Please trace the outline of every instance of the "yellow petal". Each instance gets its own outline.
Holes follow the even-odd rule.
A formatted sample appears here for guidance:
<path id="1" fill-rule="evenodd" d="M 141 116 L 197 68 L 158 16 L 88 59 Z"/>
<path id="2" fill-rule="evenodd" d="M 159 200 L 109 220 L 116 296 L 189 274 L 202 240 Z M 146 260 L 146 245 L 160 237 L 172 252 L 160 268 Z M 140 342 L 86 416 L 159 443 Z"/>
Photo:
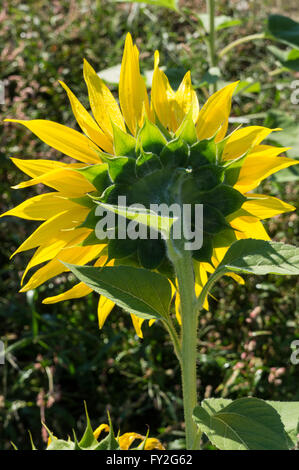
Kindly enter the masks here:
<path id="1" fill-rule="evenodd" d="M 14 253 L 13 256 L 17 253 L 31 249 L 41 245 L 45 243 L 48 244 L 49 239 L 54 238 L 59 239 L 61 234 L 65 231 L 73 229 L 79 225 L 86 217 L 89 211 L 89 209 L 78 205 L 76 208 L 66 211 L 59 213 L 49 219 L 38 227 L 21 245 Z"/>
<path id="2" fill-rule="evenodd" d="M 92 292 L 92 289 L 82 282 L 80 282 L 68 290 L 64 292 L 61 294 L 55 296 L 49 297 L 43 300 L 42 303 L 46 304 L 50 304 L 59 302 L 61 301 L 74 299 L 83 297 L 87 295 Z M 106 260 L 107 259 L 106 255 L 105 257 L 100 257 L 94 264 L 94 266 L 102 266 L 103 262 L 103 258 Z M 108 426 L 106 425 L 100 425 L 103 426 Z M 109 432 L 109 428 L 108 431 L 106 432 Z"/>
<path id="3" fill-rule="evenodd" d="M 155 438 L 147 438 L 145 445 L 145 450 L 152 450 L 156 449 L 161 450 L 165 450 L 165 449 L 159 440 Z"/>
<path id="4" fill-rule="evenodd" d="M 199 105 L 196 93 L 195 92 L 192 87 L 191 80 L 191 75 L 189 70 L 185 75 L 178 89 L 175 94 L 175 101 L 176 105 L 175 107 L 176 121 L 177 128 L 181 124 L 184 118 L 190 110 L 192 105 L 192 118 L 195 124 L 197 122 L 199 115 Z"/>
<path id="5" fill-rule="evenodd" d="M 197 124 L 197 131 L 198 139 L 201 140 L 209 138 L 215 135 L 218 130 L 216 141 L 217 142 L 223 139 L 227 131 L 228 125 L 228 120 L 231 108 L 231 103 L 232 95 L 238 83 L 239 82 L 234 82 L 218 91 L 211 96 L 199 112 Z"/>
<path id="6" fill-rule="evenodd" d="M 5 119 L 5 121 L 21 123 L 48 145 L 68 156 L 85 163 L 98 163 L 101 161 L 99 155 L 99 149 L 89 138 L 73 129 L 52 121 L 44 120 L 25 120 Z"/>
<path id="7" fill-rule="evenodd" d="M 123 435 L 119 436 L 118 440 L 121 450 L 128 450 L 129 448 L 136 439 L 139 439 L 144 440 L 144 436 L 141 435 L 137 433 L 131 432 L 127 432 L 129 433 L 124 433 Z"/>
<path id="8" fill-rule="evenodd" d="M 238 217 L 230 222 L 230 225 L 236 230 L 235 233 L 237 239 L 245 239 L 249 238 L 265 240 L 271 240 L 265 229 L 262 223 L 255 217 L 244 216 L 244 217 L 240 216 L 242 217 Z"/>
<path id="9" fill-rule="evenodd" d="M 243 278 L 235 273 L 226 273 L 226 276 L 230 277 L 235 280 L 238 284 L 243 285 L 245 284 L 245 282 Z"/>
<path id="10" fill-rule="evenodd" d="M 35 288 L 42 284 L 51 278 L 65 272 L 69 271 L 61 262 L 61 261 L 73 264 L 83 265 L 87 263 L 96 257 L 100 253 L 103 248 L 103 245 L 95 245 L 97 246 L 77 247 L 73 248 L 69 248 L 62 250 L 59 254 L 59 259 L 55 258 L 48 263 L 33 274 L 33 275 L 24 287 L 19 292 L 25 292 Z"/>
<path id="11" fill-rule="evenodd" d="M 33 267 L 50 260 L 55 257 L 59 258 L 59 254 L 63 248 L 71 247 L 76 246 L 82 242 L 88 235 L 92 231 L 83 228 L 79 229 L 62 232 L 59 235 L 59 239 L 50 239 L 46 244 L 39 247 L 34 254 L 30 261 L 27 265 L 22 277 L 21 286 L 25 277 L 28 271 Z"/>
<path id="12" fill-rule="evenodd" d="M 264 219 L 273 217 L 282 213 L 292 211 L 296 209 L 295 207 L 277 198 L 266 195 L 249 193 L 247 196 L 254 198 L 246 201 L 243 205 L 242 208 L 247 211 L 254 216 L 260 219 Z"/>
<path id="13" fill-rule="evenodd" d="M 132 134 L 136 136 L 137 128 L 142 126 L 144 117 L 144 108 L 149 118 L 151 114 L 145 82 L 140 73 L 139 62 L 139 53 L 137 47 L 133 45 L 131 34 L 127 33 L 121 67 L 119 87 L 119 97 L 121 109 L 127 125 Z"/>
<path id="14" fill-rule="evenodd" d="M 222 157 L 223 160 L 229 160 L 234 159 L 239 157 L 245 153 L 249 150 L 257 146 L 272 132 L 280 130 L 279 128 L 275 129 L 270 129 L 265 127 L 259 126 L 249 126 L 244 128 L 238 129 L 231 134 L 226 143 L 224 149 Z M 270 148 L 275 148 L 268 146 L 262 146 L 257 148 L 260 150 L 266 150 Z M 279 154 L 286 149 L 282 149 L 276 153 Z"/>
<path id="15" fill-rule="evenodd" d="M 208 279 L 207 273 L 203 264 L 195 261 L 194 263 L 195 279 L 195 290 L 196 296 L 199 296 L 202 290 Z M 208 302 L 207 297 L 206 297 L 203 304 L 203 308 L 206 310 L 209 310 L 209 306 Z"/>
<path id="16" fill-rule="evenodd" d="M 85 59 L 84 61 L 83 74 L 88 90 L 90 104 L 92 112 L 98 124 L 112 143 L 113 131 L 111 121 L 112 121 L 125 132 L 125 128 L 122 116 L 117 102 L 108 88 L 100 78 L 90 64 Z"/>
<path id="17" fill-rule="evenodd" d="M 92 292 L 92 289 L 88 287 L 83 283 L 82 282 L 78 284 L 77 284 L 70 289 L 61 294 L 55 296 L 49 297 L 43 300 L 42 303 L 47 304 L 51 304 L 66 300 L 75 299 L 83 297 L 87 295 Z"/>
<path id="18" fill-rule="evenodd" d="M 243 193 L 247 192 L 257 187 L 260 183 L 263 180 L 272 174 L 280 170 L 291 166 L 299 163 L 298 161 L 289 158 L 283 157 L 271 156 L 263 157 L 263 152 L 259 153 L 257 150 L 257 152 L 251 153 L 246 157 L 241 168 L 236 185 L 234 187 L 239 191 Z"/>
<path id="19" fill-rule="evenodd" d="M 177 291 L 175 299 L 175 310 L 176 318 L 178 322 L 179 325 L 182 325 L 182 322 L 180 308 L 180 296 L 178 291 Z"/>
<path id="20" fill-rule="evenodd" d="M 40 184 L 44 184 L 59 191 L 64 193 L 66 196 L 74 198 L 82 196 L 86 193 L 95 191 L 95 187 L 82 175 L 78 172 L 74 171 L 71 167 L 65 167 L 65 168 L 54 170 L 32 179 L 21 183 L 12 187 L 15 189 L 19 189 L 28 187 L 33 185 Z"/>
<path id="21" fill-rule="evenodd" d="M 115 304 L 113 301 L 101 295 L 98 304 L 98 319 L 99 329 L 103 329 L 102 328 L 108 316 L 114 308 Z"/>
<path id="22" fill-rule="evenodd" d="M 108 425 L 106 424 L 101 424 L 93 433 L 95 439 L 99 439 L 98 438 L 103 431 L 107 433 L 108 433 L 110 429 Z"/>
<path id="23" fill-rule="evenodd" d="M 143 338 L 143 335 L 141 327 L 144 321 L 144 319 L 137 316 L 133 314 L 131 314 L 131 317 L 134 328 L 139 338 Z"/>
<path id="24" fill-rule="evenodd" d="M 111 139 L 106 136 L 84 107 L 69 88 L 64 82 L 60 81 L 61 85 L 66 91 L 71 104 L 74 115 L 79 125 L 84 133 L 96 144 L 106 152 L 111 153 L 113 152 L 113 147 Z"/>
<path id="25" fill-rule="evenodd" d="M 164 72 L 159 69 L 159 52 L 155 50 L 155 62 L 152 83 L 151 96 L 153 108 L 159 120 L 164 127 L 174 132 L 177 128 L 177 123 L 173 108 L 173 104 L 175 101 L 175 93 L 171 87 L 169 83 L 168 79 Z"/>
<path id="26" fill-rule="evenodd" d="M 58 213 L 63 212 L 76 207 L 78 205 L 73 202 L 59 193 L 55 192 L 43 194 L 30 198 L 14 208 L 0 215 L 0 217 L 7 216 L 14 216 L 30 220 L 46 220 L 54 216 Z"/>
<path id="27" fill-rule="evenodd" d="M 36 159 L 23 159 L 11 158 L 12 162 L 22 171 L 29 176 L 34 178 L 42 175 L 49 172 L 57 169 L 61 169 L 70 166 L 66 163 L 60 162 L 54 160 Z"/>
<path id="28" fill-rule="evenodd" d="M 58 260 L 54 259 L 48 263 L 37 271 L 33 275 L 27 283 L 19 292 L 25 292 L 35 288 L 42 284 L 51 278 L 62 273 L 67 270 Z"/>
<path id="29" fill-rule="evenodd" d="M 229 247 L 227 246 L 225 247 L 221 247 L 213 248 L 213 264 L 215 268 L 217 267 L 224 257 Z"/>
<path id="30" fill-rule="evenodd" d="M 229 246 L 225 247 L 215 248 L 213 250 L 213 256 L 212 258 L 215 268 L 217 267 L 224 257 L 226 253 L 229 248 Z M 244 280 L 241 276 L 234 273 L 226 273 L 225 275 L 232 278 L 233 279 L 238 283 L 242 285 L 246 284 Z"/>

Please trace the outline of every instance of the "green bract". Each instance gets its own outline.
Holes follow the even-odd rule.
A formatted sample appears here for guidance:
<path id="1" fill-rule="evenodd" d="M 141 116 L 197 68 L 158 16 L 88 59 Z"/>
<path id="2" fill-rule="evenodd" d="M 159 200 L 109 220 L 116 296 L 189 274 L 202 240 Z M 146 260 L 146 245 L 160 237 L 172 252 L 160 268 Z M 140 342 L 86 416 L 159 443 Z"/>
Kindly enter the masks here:
<path id="1" fill-rule="evenodd" d="M 223 142 L 216 143 L 214 138 L 197 141 L 195 125 L 188 114 L 177 132 L 173 134 L 147 120 L 135 138 L 114 126 L 114 148 L 116 156 L 101 154 L 106 163 L 77 170 L 87 178 L 97 189 L 97 193 L 90 194 L 93 201 L 86 199 L 85 204 L 94 206 L 81 226 L 94 229 L 101 216 L 96 216 L 96 209 L 98 204 L 114 212 L 120 196 L 125 197 L 127 206 L 141 204 L 149 210 L 152 204 L 165 204 L 169 207 L 173 204 L 178 204 L 181 208 L 185 204 L 191 205 L 191 220 L 194 221 L 195 204 L 203 204 L 203 246 L 192 253 L 194 260 L 210 262 L 213 248 L 222 246 L 219 234 L 223 235 L 224 242 L 229 238 L 232 243 L 235 239 L 233 228 L 226 222 L 226 217 L 238 210 L 247 198 L 230 185 L 232 171 L 238 172 L 238 166 L 234 168 L 221 160 Z M 140 239 L 122 238 L 118 236 L 117 216 L 115 239 L 106 238 L 104 243 L 108 243 L 108 258 L 119 260 L 123 264 L 132 264 L 146 268 L 171 271 L 166 255 L 166 250 L 161 229 L 156 239 Z M 95 231 L 82 243 L 87 244 L 97 243 Z M 130 223 L 127 217 L 126 224 Z M 98 240 L 99 244 L 104 240 Z"/>

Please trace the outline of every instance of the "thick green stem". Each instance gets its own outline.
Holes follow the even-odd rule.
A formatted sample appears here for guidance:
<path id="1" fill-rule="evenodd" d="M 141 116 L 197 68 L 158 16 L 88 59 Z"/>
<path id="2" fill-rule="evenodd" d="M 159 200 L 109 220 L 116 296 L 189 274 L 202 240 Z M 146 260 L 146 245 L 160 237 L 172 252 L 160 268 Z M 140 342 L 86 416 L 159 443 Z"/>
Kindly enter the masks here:
<path id="1" fill-rule="evenodd" d="M 265 37 L 265 33 L 258 33 L 254 34 L 242 37 L 232 42 L 227 46 L 220 51 L 218 55 L 219 55 L 219 58 L 221 58 L 230 51 L 230 50 L 243 43 L 249 42 L 258 39 L 264 39 Z"/>
<path id="2" fill-rule="evenodd" d="M 270 72 L 269 71 L 269 76 L 271 76 L 272 77 L 285 72 L 289 72 L 290 70 L 286 67 L 279 67 L 274 70 Z"/>
<path id="3" fill-rule="evenodd" d="M 189 450 L 199 448 L 199 438 L 196 426 L 192 418 L 192 414 L 194 409 L 197 404 L 197 382 L 196 371 L 197 349 L 197 317 L 195 287 L 193 267 L 191 255 L 190 251 L 176 251 L 171 241 L 168 244 L 168 254 L 174 266 L 176 273 L 180 298 L 180 305 L 182 324 L 181 353 L 181 364 L 184 413 L 186 432 L 186 448 Z"/>

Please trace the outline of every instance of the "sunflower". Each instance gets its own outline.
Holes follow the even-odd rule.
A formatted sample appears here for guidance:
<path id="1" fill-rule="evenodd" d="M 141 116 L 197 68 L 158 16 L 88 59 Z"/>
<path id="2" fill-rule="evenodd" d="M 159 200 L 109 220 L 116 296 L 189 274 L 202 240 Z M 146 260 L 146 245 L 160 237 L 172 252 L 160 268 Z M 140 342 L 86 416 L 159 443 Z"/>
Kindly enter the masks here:
<path id="1" fill-rule="evenodd" d="M 140 449 L 146 439 L 144 450 L 165 450 L 165 449 L 159 440 L 155 438 L 149 438 L 145 436 L 138 433 L 132 432 L 128 432 L 118 436 L 116 438 L 119 444 L 121 450 L 129 450 L 131 446 L 135 440 L 141 440 Z M 108 433 L 110 429 L 109 425 L 105 424 L 101 424 L 93 433 L 95 438 L 97 440 L 104 430 L 104 432 Z"/>
<path id="2" fill-rule="evenodd" d="M 149 100 L 146 86 L 139 67 L 139 52 L 129 33 L 126 38 L 119 83 L 119 104 L 89 63 L 84 61 L 83 73 L 87 88 L 92 115 L 86 110 L 67 85 L 60 82 L 67 94 L 75 117 L 83 133 L 49 120 L 6 120 L 24 125 L 45 143 L 72 159 L 70 163 L 43 159 L 12 159 L 13 163 L 31 178 L 17 185 L 15 189 L 24 188 L 41 183 L 53 190 L 29 199 L 4 214 L 43 222 L 21 245 L 14 254 L 32 249 L 36 250 L 23 275 L 21 293 L 36 288 L 50 279 L 68 270 L 62 262 L 80 265 L 91 263 L 95 266 L 122 264 L 132 264 L 162 272 L 171 280 L 176 301 L 176 315 L 180 324 L 179 297 L 176 291 L 176 281 L 162 240 L 99 240 L 95 234 L 97 200 L 113 205 L 119 195 L 125 195 L 130 203 L 141 203 L 146 206 L 154 202 L 171 204 L 176 198 L 175 189 L 178 178 L 182 182 L 182 203 L 202 203 L 204 207 L 204 237 L 202 249 L 192 252 L 198 294 L 232 242 L 244 238 L 270 240 L 261 220 L 292 210 L 294 207 L 274 197 L 253 192 L 264 178 L 299 162 L 279 155 L 288 149 L 261 144 L 273 130 L 260 126 L 239 127 L 227 135 L 232 96 L 238 82 L 230 84 L 213 94 L 201 108 L 191 82 L 191 74 L 187 72 L 177 90 L 173 90 L 166 75 L 159 67 L 159 53 L 155 51 L 151 96 Z M 93 291 L 81 281 L 67 291 L 42 300 L 46 304 L 83 297 Z M 101 329 L 115 303 L 101 295 L 98 304 L 98 317 Z M 142 337 L 141 325 L 144 319 L 131 315 L 137 334 Z M 24 280 L 29 270 L 41 265 L 24 285 Z M 238 282 L 243 283 L 241 276 L 230 274 Z"/>
<path id="3" fill-rule="evenodd" d="M 135 450 L 166 450 L 162 444 L 158 439 L 154 438 L 150 438 L 135 432 L 128 432 L 121 435 L 120 434 L 116 437 L 120 450 L 134 450 L 130 448 L 135 441 L 142 441 Z M 92 431 L 94 439 L 98 441 L 100 436 L 104 432 L 109 433 L 110 429 L 109 425 L 104 423 L 99 426 L 93 431 Z M 52 434 L 48 437 L 47 447 L 49 447 L 53 441 L 57 440 L 57 437 Z"/>

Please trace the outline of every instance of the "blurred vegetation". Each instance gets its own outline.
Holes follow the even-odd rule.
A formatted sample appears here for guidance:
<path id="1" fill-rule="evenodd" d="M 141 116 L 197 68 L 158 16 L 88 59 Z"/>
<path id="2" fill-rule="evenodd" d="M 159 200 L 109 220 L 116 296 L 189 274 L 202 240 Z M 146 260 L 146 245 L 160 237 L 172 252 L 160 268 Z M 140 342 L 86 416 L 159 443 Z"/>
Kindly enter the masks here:
<path id="1" fill-rule="evenodd" d="M 71 276 L 62 275 L 27 295 L 18 293 L 21 275 L 29 255 L 25 253 L 10 260 L 10 255 L 35 227 L 35 223 L 7 217 L 1 220 L 0 244 L 1 272 L 0 299 L 0 337 L 6 346 L 6 363 L 0 366 L 0 449 L 11 449 L 10 440 L 22 449 L 31 448 L 27 431 L 31 429 L 36 446 L 41 447 L 47 436 L 41 425 L 42 420 L 57 435 L 66 437 L 72 429 L 83 430 L 85 423 L 83 402 L 85 398 L 94 427 L 106 421 L 106 409 L 110 410 L 116 428 L 144 433 L 148 424 L 152 434 L 177 449 L 182 443 L 182 412 L 179 370 L 167 336 L 159 325 L 144 326 L 144 339 L 140 340 L 135 334 L 129 316 L 115 308 L 101 332 L 97 329 L 96 296 L 52 305 L 42 305 L 41 299 L 62 291 L 74 282 Z M 58 80 L 64 80 L 87 106 L 87 94 L 82 75 L 82 61 L 85 56 L 98 71 L 120 63 L 125 34 L 130 30 L 139 47 L 142 71 L 150 71 L 153 67 L 153 52 L 157 47 L 174 87 L 186 70 L 191 69 L 193 80 L 201 101 L 205 101 L 208 91 L 204 83 L 208 72 L 206 48 L 196 15 L 205 9 L 201 0 L 180 2 L 187 9 L 182 17 L 168 10 L 142 5 L 116 4 L 112 1 L 80 0 L 28 1 L 4 0 L 0 16 L 0 77 L 5 83 L 5 104 L 0 106 L 1 122 L 5 117 L 51 119 L 71 126 L 75 125 L 70 106 Z M 245 286 L 238 286 L 229 279 L 222 281 L 214 291 L 215 299 L 211 299 L 210 310 L 202 315 L 198 366 L 201 397 L 228 397 L 235 398 L 249 395 L 272 400 L 299 400 L 298 367 L 290 364 L 291 342 L 299 336 L 299 314 L 296 308 L 296 278 L 269 276 L 257 279 L 247 276 Z M 221 61 L 221 82 L 249 79 L 257 85 L 252 89 L 240 91 L 234 99 L 232 114 L 235 121 L 250 114 L 249 124 L 275 124 L 285 110 L 293 127 L 297 125 L 298 105 L 291 104 L 291 82 L 296 79 L 296 73 L 270 74 L 278 68 L 277 60 L 267 49 L 267 40 L 241 45 Z M 39 187 L 15 191 L 9 188 L 24 177 L 11 163 L 9 157 L 26 158 L 63 158 L 59 154 L 42 143 L 28 131 L 15 125 L 1 125 L 0 159 L 1 213 L 44 189 Z M 241 24 L 221 32 L 220 47 L 243 35 L 261 31 L 268 14 L 281 11 L 280 1 L 218 1 L 218 12 L 241 20 Z M 298 239 L 298 217 L 293 213 L 273 218 L 265 224 L 274 240 L 295 244 Z M 285 176 L 267 181 L 262 189 L 291 203 L 298 204 L 298 186 L 286 172 Z M 296 19 L 296 2 L 289 1 L 282 12 Z M 288 134 L 285 128 L 281 145 L 287 145 Z M 299 157 L 296 148 L 296 138 L 292 157 Z"/>

